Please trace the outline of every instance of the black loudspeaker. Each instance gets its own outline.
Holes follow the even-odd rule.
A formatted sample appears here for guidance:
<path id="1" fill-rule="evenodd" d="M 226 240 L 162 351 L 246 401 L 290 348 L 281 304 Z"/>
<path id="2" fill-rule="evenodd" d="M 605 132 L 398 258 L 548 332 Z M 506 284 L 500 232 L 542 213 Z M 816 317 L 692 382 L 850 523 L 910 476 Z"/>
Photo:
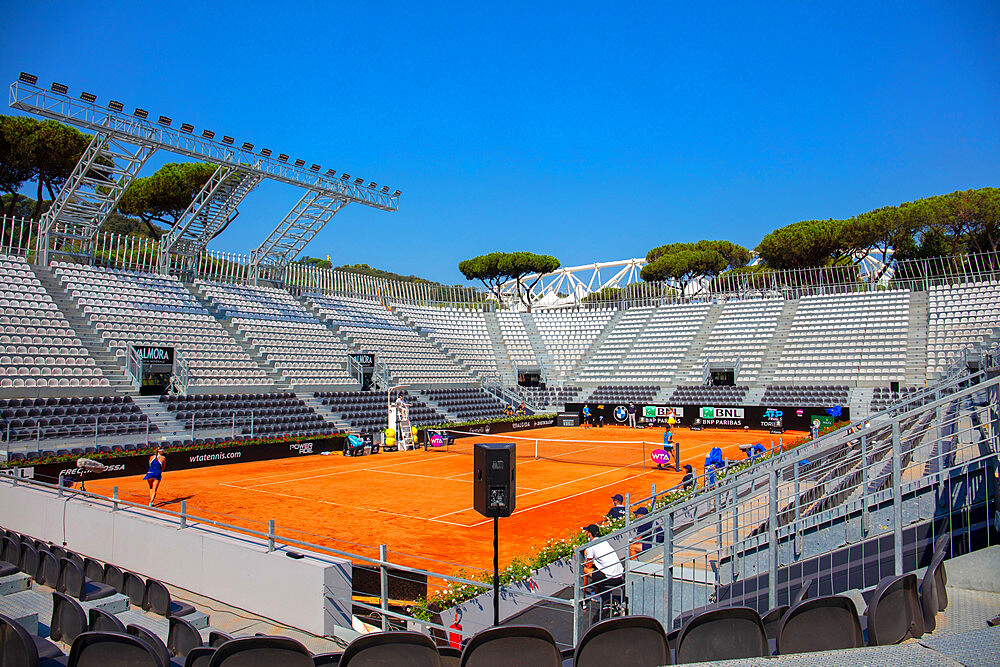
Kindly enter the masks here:
<path id="1" fill-rule="evenodd" d="M 890 384 L 890 391 L 894 393 L 898 393 L 899 391 L 899 382 L 897 381 L 891 381 Z"/>
<path id="2" fill-rule="evenodd" d="M 474 509 L 485 517 L 509 517 L 515 509 L 515 443 L 475 443 L 474 448 Z"/>

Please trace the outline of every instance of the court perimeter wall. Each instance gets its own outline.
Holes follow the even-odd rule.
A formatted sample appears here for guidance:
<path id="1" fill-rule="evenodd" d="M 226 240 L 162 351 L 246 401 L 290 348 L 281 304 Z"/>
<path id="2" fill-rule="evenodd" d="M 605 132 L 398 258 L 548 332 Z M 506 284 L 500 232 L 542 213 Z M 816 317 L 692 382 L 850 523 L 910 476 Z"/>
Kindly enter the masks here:
<path id="1" fill-rule="evenodd" d="M 45 541 L 62 544 L 79 553 L 258 614 L 317 635 L 335 635 L 337 627 L 350 628 L 352 607 L 352 564 L 348 561 L 316 553 L 297 551 L 305 557 L 298 559 L 289 557 L 287 547 L 268 552 L 266 541 L 191 521 L 182 529 L 176 516 L 132 506 L 121 506 L 115 511 L 111 502 L 67 491 L 60 497 L 56 489 L 25 484 L 8 475 L 0 475 L 0 525 Z"/>

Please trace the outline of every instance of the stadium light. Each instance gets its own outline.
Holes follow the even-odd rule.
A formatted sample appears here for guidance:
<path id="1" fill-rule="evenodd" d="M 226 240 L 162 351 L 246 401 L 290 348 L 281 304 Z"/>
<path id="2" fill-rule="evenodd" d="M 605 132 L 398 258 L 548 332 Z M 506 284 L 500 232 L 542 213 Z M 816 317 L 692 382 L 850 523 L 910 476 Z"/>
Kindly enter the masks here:
<path id="1" fill-rule="evenodd" d="M 193 132 L 194 126 L 189 123 L 182 123 L 180 127 L 180 131 L 184 132 L 189 134 Z"/>
<path id="2" fill-rule="evenodd" d="M 254 146 L 253 144 L 248 142 L 244 142 L 242 146 L 242 150 L 251 151 L 253 150 Z"/>
<path id="3" fill-rule="evenodd" d="M 350 179 L 350 175 L 346 173 L 344 173 L 341 175 L 341 179 L 345 181 L 349 180 Z"/>
<path id="4" fill-rule="evenodd" d="M 331 168 L 327 170 L 326 175 L 330 176 L 332 177 L 336 175 L 336 171 L 333 169 Z"/>
<path id="5" fill-rule="evenodd" d="M 383 186 L 381 190 L 382 192 L 382 193 L 388 194 L 390 189 L 389 186 Z"/>
<path id="6" fill-rule="evenodd" d="M 162 125 L 166 126 L 170 126 L 173 120 L 168 117 L 161 115 L 159 117 L 157 122 Z"/>
<path id="7" fill-rule="evenodd" d="M 319 171 L 321 167 L 317 164 L 312 164 L 310 168 L 310 170 L 315 171 Z"/>
<path id="8" fill-rule="evenodd" d="M 215 136 L 215 132 L 208 130 L 204 130 L 202 134 L 203 138 L 205 138 L 209 140 L 213 140 Z"/>
<path id="9" fill-rule="evenodd" d="M 271 149 L 266 148 L 262 148 L 264 149 L 261 149 L 260 154 L 265 157 L 269 157 L 273 154 L 272 153 Z"/>
<path id="10" fill-rule="evenodd" d="M 96 95 L 88 92 L 81 92 L 80 99 L 88 103 L 95 103 L 97 98 Z"/>
<path id="11" fill-rule="evenodd" d="M 108 106 L 112 111 L 118 112 L 122 112 L 124 108 L 124 104 L 122 102 L 114 100 L 109 101 Z"/>
<path id="12" fill-rule="evenodd" d="M 147 119 L 148 115 L 148 111 L 137 107 L 134 111 L 135 116 L 141 119 Z"/>
<path id="13" fill-rule="evenodd" d="M 24 72 L 20 72 L 19 77 L 19 81 L 33 85 L 37 84 L 37 76 Z"/>
<path id="14" fill-rule="evenodd" d="M 233 145 L 235 141 L 233 137 L 228 136 L 224 135 L 222 140 L 222 144 L 223 143 L 227 145 Z"/>
<path id="15" fill-rule="evenodd" d="M 401 195 L 401 191 L 397 189 L 393 194 L 393 196 L 399 196 Z"/>
<path id="16" fill-rule="evenodd" d="M 289 156 L 286 154 L 279 154 L 278 158 L 276 158 L 280 161 L 284 162 L 288 160 Z"/>
<path id="17" fill-rule="evenodd" d="M 368 188 L 373 190 L 377 188 L 377 184 L 373 181 L 368 183 Z"/>
<path id="18" fill-rule="evenodd" d="M 301 159 L 296 159 L 294 162 L 295 166 L 300 167 L 304 166 L 305 165 L 305 161 Z"/>
<path id="19" fill-rule="evenodd" d="M 68 93 L 68 87 L 64 84 L 53 82 L 50 87 L 53 92 L 64 95 Z"/>
<path id="20" fill-rule="evenodd" d="M 364 181 L 364 179 L 359 177 L 354 180 L 354 183 L 357 185 L 363 185 Z"/>

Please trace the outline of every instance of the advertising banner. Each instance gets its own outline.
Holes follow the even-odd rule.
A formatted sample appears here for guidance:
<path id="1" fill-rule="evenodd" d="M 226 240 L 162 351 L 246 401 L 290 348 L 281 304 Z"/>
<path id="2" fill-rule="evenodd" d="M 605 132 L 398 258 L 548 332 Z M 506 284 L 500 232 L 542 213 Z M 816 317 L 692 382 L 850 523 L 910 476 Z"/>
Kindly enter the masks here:
<path id="1" fill-rule="evenodd" d="M 514 421 L 500 421 L 482 424 L 477 424 L 459 427 L 453 430 L 471 434 L 498 434 L 555 426 L 556 422 L 555 416 L 541 419 Z M 434 431 L 449 431 L 453 429 L 441 429 L 423 429 L 418 432 L 418 444 L 423 445 Z M 430 443 L 433 446 L 441 446 Z"/>
<path id="2" fill-rule="evenodd" d="M 837 419 L 821 407 L 769 406 L 661 405 L 637 405 L 638 423 L 650 427 L 666 427 L 670 412 L 674 414 L 677 426 L 698 428 L 746 428 L 776 432 L 787 430 L 808 431 L 814 419 L 820 418 L 821 428 L 831 424 Z M 603 425 L 623 425 L 627 423 L 627 403 L 588 403 L 592 417 L 592 423 L 598 424 L 603 416 Z M 567 403 L 566 412 L 581 413 L 584 403 Z M 850 410 L 841 406 L 839 420 L 850 421 Z"/>

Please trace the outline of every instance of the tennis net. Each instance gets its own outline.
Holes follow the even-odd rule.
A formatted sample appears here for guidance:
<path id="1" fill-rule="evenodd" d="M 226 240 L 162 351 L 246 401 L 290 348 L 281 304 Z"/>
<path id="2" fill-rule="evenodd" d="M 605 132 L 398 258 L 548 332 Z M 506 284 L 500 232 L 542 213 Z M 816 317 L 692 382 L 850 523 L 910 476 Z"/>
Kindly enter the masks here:
<path id="1" fill-rule="evenodd" d="M 609 467 L 629 467 L 644 468 L 657 464 L 650 458 L 653 450 L 663 450 L 663 443 L 640 441 L 614 441 L 535 438 L 505 434 L 480 434 L 457 430 L 434 430 L 425 444 L 425 450 L 432 453 L 464 454 L 473 455 L 475 443 L 501 443 L 514 442 L 516 459 L 537 459 Z"/>

